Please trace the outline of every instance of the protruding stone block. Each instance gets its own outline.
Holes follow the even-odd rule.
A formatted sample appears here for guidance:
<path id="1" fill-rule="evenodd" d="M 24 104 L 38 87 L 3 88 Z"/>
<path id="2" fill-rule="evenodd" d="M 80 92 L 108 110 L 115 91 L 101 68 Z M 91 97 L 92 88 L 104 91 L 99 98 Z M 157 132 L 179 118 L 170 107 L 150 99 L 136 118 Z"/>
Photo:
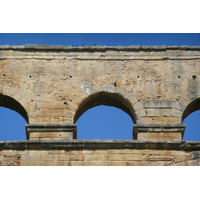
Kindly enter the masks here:
<path id="1" fill-rule="evenodd" d="M 184 131 L 185 129 L 185 125 L 183 124 L 142 124 L 136 124 L 134 127 L 133 135 L 134 139 L 141 140 L 182 140 Z"/>
<path id="2" fill-rule="evenodd" d="M 26 127 L 26 131 L 27 139 L 30 140 L 58 140 L 75 139 L 76 137 L 76 125 L 74 124 L 27 124 Z"/>

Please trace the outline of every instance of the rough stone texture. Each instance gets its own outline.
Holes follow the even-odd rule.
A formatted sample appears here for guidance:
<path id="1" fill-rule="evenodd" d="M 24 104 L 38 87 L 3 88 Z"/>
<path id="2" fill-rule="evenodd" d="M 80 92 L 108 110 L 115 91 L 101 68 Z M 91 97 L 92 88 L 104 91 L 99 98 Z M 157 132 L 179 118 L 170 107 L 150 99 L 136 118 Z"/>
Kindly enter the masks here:
<path id="1" fill-rule="evenodd" d="M 185 128 L 185 125 L 181 124 L 175 125 L 177 124 L 163 124 L 161 125 L 157 124 L 143 125 L 145 124 L 139 125 L 141 124 L 136 124 L 134 127 L 134 138 L 138 140 L 180 140 L 182 139 Z"/>
<path id="2" fill-rule="evenodd" d="M 161 140 L 165 146 L 169 140 L 181 140 L 184 133 L 184 128 L 181 124 L 186 117 L 194 111 L 200 109 L 200 46 L 173 46 L 169 47 L 163 46 L 145 46 L 111 47 L 102 46 L 82 47 L 35 45 L 11 46 L 5 45 L 0 47 L 0 105 L 15 110 L 27 120 L 27 139 L 31 141 L 48 140 L 57 143 L 63 140 L 67 141 L 76 139 L 76 132 L 75 123 L 86 110 L 98 105 L 114 106 L 121 109 L 131 116 L 135 125 L 134 132 L 134 139 L 148 141 Z M 11 149 L 2 147 L 0 157 L 2 165 L 180 165 L 199 165 L 199 146 L 194 150 L 176 149 L 153 149 L 149 148 L 135 149 L 128 147 L 113 150 L 112 147 L 106 150 L 90 149 L 90 143 L 86 144 L 85 149 L 70 150 L 60 149 L 58 144 L 56 149 L 30 149 L 26 147 L 33 143 L 27 143 L 24 147 L 22 142 L 23 149 Z M 58 125 L 62 126 L 67 124 L 74 124 L 73 131 L 61 130 Z M 163 127 L 172 127 L 169 129 L 156 127 L 156 125 Z M 40 126 L 41 129 L 33 128 L 34 125 Z M 52 130 L 52 126 L 58 127 Z M 115 141 L 116 145 L 120 145 Z"/>
<path id="3" fill-rule="evenodd" d="M 38 166 L 42 165 L 50 166 L 48 165 L 85 166 L 99 166 L 103 165 L 110 166 L 156 166 L 168 166 L 175 165 L 179 166 L 183 165 L 190 166 L 200 166 L 200 142 L 189 142 L 181 141 L 177 142 L 167 141 L 136 141 L 92 140 L 77 140 L 55 141 L 51 141 L 29 141 L 7 142 L 0 142 L 0 146 L 1 150 L 0 155 L 0 164 L 6 166 L 12 165 L 19 166 Z"/>
<path id="4" fill-rule="evenodd" d="M 30 124 L 32 125 L 27 124 L 26 127 L 27 140 L 60 140 L 75 139 L 76 137 L 76 125 L 74 124 Z"/>

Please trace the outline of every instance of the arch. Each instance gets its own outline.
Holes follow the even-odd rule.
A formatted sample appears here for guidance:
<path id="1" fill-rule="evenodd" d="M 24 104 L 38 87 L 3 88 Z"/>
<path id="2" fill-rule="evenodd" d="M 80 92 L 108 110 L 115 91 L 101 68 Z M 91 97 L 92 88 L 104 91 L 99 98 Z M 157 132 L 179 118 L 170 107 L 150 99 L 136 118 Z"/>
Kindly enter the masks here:
<path id="1" fill-rule="evenodd" d="M 183 112 L 182 118 L 182 122 L 186 123 L 186 128 L 184 134 L 183 139 L 189 141 L 199 141 L 199 133 L 198 135 L 199 127 L 199 122 L 200 106 L 200 97 L 198 97 L 190 102 L 185 108 Z"/>
<path id="2" fill-rule="evenodd" d="M 79 105 L 74 117 L 74 123 L 78 120 L 81 115 L 89 109 L 100 105 L 113 106 L 122 110 L 128 114 L 132 119 L 135 124 L 136 122 L 136 116 L 131 103 L 129 100 L 124 98 L 121 94 L 117 93 L 108 92 L 104 91 L 100 91 L 102 92 L 97 92 L 89 96 L 85 99 L 84 99 L 80 105 Z"/>
<path id="3" fill-rule="evenodd" d="M 133 138 L 133 123 L 131 117 L 126 113 L 122 110 L 112 106 L 99 105 L 92 108 L 88 110 L 80 117 L 76 123 L 77 125 L 77 139 L 103 139 L 122 140 L 132 140 Z"/>
<path id="4" fill-rule="evenodd" d="M 20 110 L 25 110 L 21 112 L 19 112 L 14 109 L 10 108 L 10 109 L 14 110 L 20 114 L 25 119 L 28 124 L 32 118 L 30 117 L 33 112 L 35 111 L 36 105 L 36 101 L 33 101 L 35 100 L 29 98 L 29 95 L 23 91 L 23 92 L 17 88 L 8 86 L 3 86 L 2 89 L 2 93 L 0 93 L 0 95 L 4 95 L 3 96 L 12 98 L 12 99 L 20 104 L 20 106 L 17 106 L 19 111 Z M 1 105 L 5 107 L 7 106 Z M 19 109 L 20 108 L 21 106 L 21 109 Z"/>
<path id="5" fill-rule="evenodd" d="M 199 110 L 200 110 L 200 97 L 198 98 L 197 98 L 190 102 L 185 108 L 183 112 L 182 118 L 182 122 L 183 122 L 185 118 L 193 112 Z"/>
<path id="6" fill-rule="evenodd" d="M 4 107 L 0 107 L 0 140 L 3 141 L 9 141 L 26 140 L 27 138 L 26 133 L 25 124 L 27 124 L 26 120 L 17 112 L 8 108 Z"/>
<path id="7" fill-rule="evenodd" d="M 199 135 L 200 131 L 199 123 L 200 115 L 200 110 L 192 112 L 189 116 L 184 119 L 184 124 L 186 124 L 186 128 L 184 133 L 183 140 L 190 141 L 200 141 L 200 133 Z"/>
<path id="8" fill-rule="evenodd" d="M 7 108 L 8 108 L 15 111 L 21 115 L 26 121 L 28 124 L 29 122 L 29 120 L 28 115 L 25 109 L 24 108 L 18 101 L 11 97 L 1 94 L 0 95 L 0 106 Z"/>

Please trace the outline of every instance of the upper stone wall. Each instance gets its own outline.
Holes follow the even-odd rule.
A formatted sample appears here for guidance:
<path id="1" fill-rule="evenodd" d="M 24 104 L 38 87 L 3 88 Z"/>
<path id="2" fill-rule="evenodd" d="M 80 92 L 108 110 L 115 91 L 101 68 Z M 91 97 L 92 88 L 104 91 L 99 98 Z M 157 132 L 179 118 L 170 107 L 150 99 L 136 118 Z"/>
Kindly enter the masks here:
<path id="1" fill-rule="evenodd" d="M 199 104 L 200 92 L 200 47 L 196 46 L 121 46 L 117 47 L 101 46 L 83 46 L 79 47 L 65 46 L 33 45 L 5 45 L 0 47 L 0 73 L 2 77 L 0 80 L 0 104 L 15 110 L 21 114 L 19 104 L 28 113 L 22 116 L 27 116 L 29 124 L 58 124 L 75 123 L 78 118 L 88 109 L 94 106 L 103 104 L 117 107 L 123 110 L 129 114 L 135 124 L 161 124 L 162 128 L 157 128 L 152 130 L 152 127 L 145 129 L 152 133 L 153 137 L 161 139 L 178 131 L 173 128 L 170 133 L 165 130 L 162 132 L 165 136 L 157 135 L 157 130 L 163 130 L 164 124 L 181 124 L 183 119 L 192 112 L 200 108 Z M 8 105 L 3 102 L 10 97 L 10 102 L 18 102 L 17 106 Z M 182 128 L 178 136 L 169 136 L 167 138 L 180 139 L 183 132 Z M 143 134 L 140 138 L 147 139 Z M 139 128 L 135 133 L 138 133 Z"/>

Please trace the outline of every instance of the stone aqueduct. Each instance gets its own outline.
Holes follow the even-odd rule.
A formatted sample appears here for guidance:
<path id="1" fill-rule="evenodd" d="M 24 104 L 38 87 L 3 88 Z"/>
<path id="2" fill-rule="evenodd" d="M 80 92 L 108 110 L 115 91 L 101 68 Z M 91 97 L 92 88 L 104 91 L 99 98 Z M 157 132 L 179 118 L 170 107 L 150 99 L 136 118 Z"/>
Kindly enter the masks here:
<path id="1" fill-rule="evenodd" d="M 185 126 L 182 122 L 192 112 L 200 109 L 200 47 L 194 46 L 130 46 L 118 47 L 96 46 L 85 46 L 81 47 L 36 45 L 12 46 L 5 45 L 0 47 L 0 105 L 16 111 L 24 117 L 27 122 L 26 129 L 27 141 L 18 141 L 0 142 L 0 165 L 7 165 L 200 165 L 200 142 L 188 142 L 182 140 Z M 134 123 L 133 134 L 134 140 L 76 140 L 76 122 L 85 111 L 97 105 L 105 105 L 114 106 L 121 109 L 131 116 Z"/>

